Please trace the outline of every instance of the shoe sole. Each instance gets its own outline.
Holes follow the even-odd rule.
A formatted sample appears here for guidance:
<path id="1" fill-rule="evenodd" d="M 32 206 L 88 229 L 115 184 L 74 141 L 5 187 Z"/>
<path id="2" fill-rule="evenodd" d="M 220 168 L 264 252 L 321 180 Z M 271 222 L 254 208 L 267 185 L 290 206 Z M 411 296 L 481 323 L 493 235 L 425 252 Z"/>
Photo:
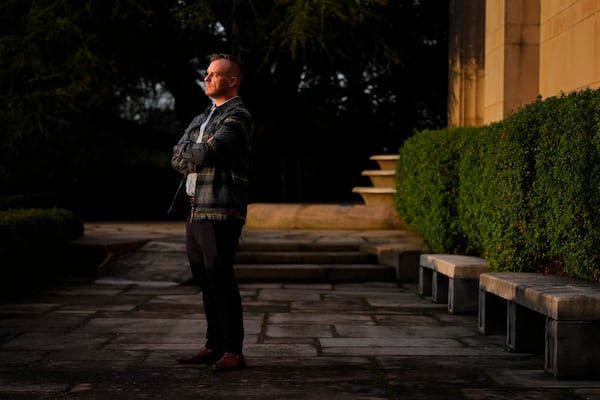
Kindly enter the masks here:
<path id="1" fill-rule="evenodd" d="M 210 355 L 212 356 L 208 356 L 198 359 L 199 360 L 194 360 L 176 359 L 176 362 L 181 365 L 206 365 L 211 364 L 219 360 L 222 356 L 223 355 L 216 355 L 214 356 Z"/>
<path id="2" fill-rule="evenodd" d="M 215 372 L 220 372 L 237 370 L 246 368 L 246 364 L 247 363 L 243 362 L 238 365 L 234 366 L 223 367 L 219 367 L 215 365 L 212 366 L 212 370 Z"/>

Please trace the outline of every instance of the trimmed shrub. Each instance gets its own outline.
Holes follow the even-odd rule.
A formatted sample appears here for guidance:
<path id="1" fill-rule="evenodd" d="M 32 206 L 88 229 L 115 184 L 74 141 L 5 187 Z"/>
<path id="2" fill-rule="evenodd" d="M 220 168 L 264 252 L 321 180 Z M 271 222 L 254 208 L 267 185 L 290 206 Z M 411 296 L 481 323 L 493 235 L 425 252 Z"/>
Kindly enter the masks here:
<path id="1" fill-rule="evenodd" d="M 83 235 L 83 223 L 76 214 L 69 210 L 63 209 L 15 209 L 11 210 L 0 211 L 0 252 L 3 257 L 1 286 L 3 291 L 20 292 L 26 289 L 31 289 L 42 285 L 47 281 L 60 277 L 64 272 L 62 268 L 64 255 L 68 244 Z"/>
<path id="2" fill-rule="evenodd" d="M 479 255 L 486 258 L 493 271 L 527 271 L 553 273 L 594 281 L 600 278 L 600 168 L 600 91 L 586 90 L 543 100 L 539 99 L 499 122 L 479 128 L 449 128 L 437 131 L 419 131 L 398 150 L 402 158 L 399 164 L 396 200 L 397 213 L 429 244 L 433 252 Z"/>
<path id="3" fill-rule="evenodd" d="M 399 151 L 401 161 L 397 173 L 396 196 L 396 205 L 398 212 L 404 219 L 424 240 L 429 247 L 435 252 L 461 252 L 465 247 L 463 235 L 458 228 L 458 216 L 456 206 L 456 202 L 458 187 L 458 178 L 457 163 L 461 131 L 449 129 L 441 130 L 426 130 L 417 133 L 406 141 Z"/>

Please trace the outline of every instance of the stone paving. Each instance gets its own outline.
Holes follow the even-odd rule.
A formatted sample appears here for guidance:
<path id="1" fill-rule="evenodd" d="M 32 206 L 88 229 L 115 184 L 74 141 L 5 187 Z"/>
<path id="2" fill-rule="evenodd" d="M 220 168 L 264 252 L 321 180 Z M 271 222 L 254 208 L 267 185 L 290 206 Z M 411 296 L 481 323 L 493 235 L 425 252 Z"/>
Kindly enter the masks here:
<path id="1" fill-rule="evenodd" d="M 505 350 L 504 335 L 483 336 L 478 333 L 476 315 L 450 315 L 446 307 L 418 295 L 416 283 L 370 282 L 356 283 L 245 283 L 241 285 L 245 313 L 247 369 L 216 373 L 205 367 L 179 365 L 174 361 L 177 356 L 195 352 L 202 343 L 204 323 L 198 289 L 186 283 L 171 283 L 146 278 L 135 282 L 102 280 L 70 279 L 29 296 L 3 300 L 0 306 L 0 399 L 320 399 L 355 399 L 359 400 L 402 399 L 600 399 L 600 381 L 557 380 L 543 374 L 543 355 L 510 352 Z M 165 232 L 152 225 L 146 237 L 163 238 L 169 234 L 180 235 L 181 231 Z M 124 231 L 110 233 L 108 229 L 97 238 L 108 241 Z M 144 236 L 141 232 L 132 231 L 127 234 Z"/>

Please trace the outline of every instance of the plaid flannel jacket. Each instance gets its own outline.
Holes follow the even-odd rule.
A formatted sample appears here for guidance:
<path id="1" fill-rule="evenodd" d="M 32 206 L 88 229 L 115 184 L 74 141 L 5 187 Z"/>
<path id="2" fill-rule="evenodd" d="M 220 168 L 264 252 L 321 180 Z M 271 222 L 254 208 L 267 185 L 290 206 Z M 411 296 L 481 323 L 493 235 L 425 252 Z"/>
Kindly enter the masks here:
<path id="1" fill-rule="evenodd" d="M 245 221 L 248 201 L 247 197 L 249 166 L 253 125 L 251 115 L 238 95 L 216 108 L 205 129 L 201 143 L 196 143 L 202 124 L 206 119 L 210 111 L 210 107 L 193 119 L 174 148 L 171 160 L 172 167 L 184 174 L 184 181 L 190 172 L 197 172 L 193 220 L 225 220 L 233 218 Z M 180 185 L 180 189 L 186 185 Z"/>

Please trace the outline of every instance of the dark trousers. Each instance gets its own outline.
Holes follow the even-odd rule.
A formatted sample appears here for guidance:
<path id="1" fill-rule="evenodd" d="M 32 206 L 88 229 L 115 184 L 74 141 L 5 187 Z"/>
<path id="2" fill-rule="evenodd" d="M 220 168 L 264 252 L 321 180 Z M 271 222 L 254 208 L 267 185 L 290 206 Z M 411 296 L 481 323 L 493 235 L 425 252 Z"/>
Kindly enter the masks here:
<path id="1" fill-rule="evenodd" d="M 207 326 L 205 347 L 221 352 L 221 351 L 242 354 L 244 331 L 241 295 L 234 274 L 234 261 L 243 225 L 237 221 L 195 221 L 190 224 L 188 220 L 186 224 L 186 248 L 189 262 L 194 280 L 198 283 L 202 290 L 203 303 Z"/>

